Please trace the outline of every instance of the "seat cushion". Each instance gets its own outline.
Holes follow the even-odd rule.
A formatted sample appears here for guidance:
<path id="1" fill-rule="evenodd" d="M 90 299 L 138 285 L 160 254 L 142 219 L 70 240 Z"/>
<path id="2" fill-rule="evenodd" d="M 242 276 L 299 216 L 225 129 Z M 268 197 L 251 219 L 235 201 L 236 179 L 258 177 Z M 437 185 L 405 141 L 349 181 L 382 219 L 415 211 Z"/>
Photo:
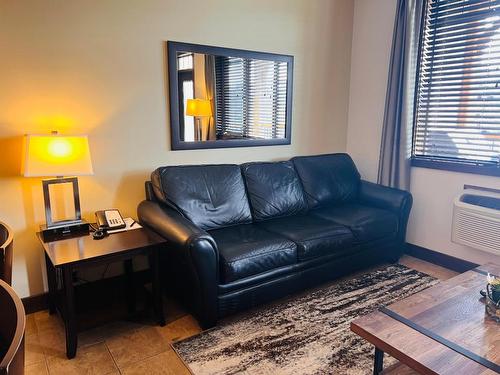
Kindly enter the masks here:
<path id="1" fill-rule="evenodd" d="M 355 201 L 358 196 L 358 192 L 360 184 L 360 176 L 353 161 L 348 154 L 341 153 L 336 154 L 331 154 L 311 156 L 295 157 L 292 160 L 302 183 L 308 202 L 309 208 L 316 208 Z"/>
<path id="2" fill-rule="evenodd" d="M 353 235 L 348 228 L 317 216 L 309 215 L 302 215 L 283 218 L 273 219 L 259 223 L 258 225 L 272 232 L 277 233 L 293 241 L 297 244 L 298 259 L 303 260 L 309 259 L 325 255 L 329 255 L 342 252 L 353 243 Z"/>
<path id="3" fill-rule="evenodd" d="M 390 211 L 354 203 L 344 205 L 318 209 L 311 211 L 312 215 L 333 221 L 336 223 L 349 227 L 354 235 L 356 242 L 364 242 L 388 236 L 396 233 L 398 228 L 398 217 Z"/>
<path id="4" fill-rule="evenodd" d="M 153 172 L 152 177 L 153 190 L 157 198 L 177 210 L 196 225 L 205 230 L 219 228 L 232 225 L 249 223 L 252 219 L 241 170 L 238 165 L 202 165 L 198 166 L 171 166 L 159 168 Z"/>
<path id="5" fill-rule="evenodd" d="M 288 216 L 303 213 L 308 209 L 307 204 L 299 177 L 290 161 L 282 162 L 252 163 L 243 164 L 242 169 L 246 184 L 252 212 L 254 220 L 259 221 L 275 217 Z"/>
<path id="6" fill-rule="evenodd" d="M 221 277 L 223 284 L 271 270 L 276 268 L 297 263 L 297 248 L 295 243 L 282 236 L 265 230 L 254 224 L 246 224 L 209 231 L 217 244 L 220 258 Z"/>

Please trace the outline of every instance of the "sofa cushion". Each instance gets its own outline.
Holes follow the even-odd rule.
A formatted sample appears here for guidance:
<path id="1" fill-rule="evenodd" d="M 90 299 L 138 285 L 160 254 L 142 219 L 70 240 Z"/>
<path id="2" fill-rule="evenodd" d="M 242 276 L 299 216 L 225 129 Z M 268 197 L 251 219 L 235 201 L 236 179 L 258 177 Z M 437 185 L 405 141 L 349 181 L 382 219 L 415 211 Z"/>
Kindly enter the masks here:
<path id="1" fill-rule="evenodd" d="M 307 210 L 307 204 L 301 183 L 292 163 L 288 160 L 283 162 L 253 163 L 249 163 L 242 165 L 242 169 L 246 184 L 252 212 L 254 219 L 258 221 L 276 217 L 293 215 L 303 213 Z"/>
<path id="2" fill-rule="evenodd" d="M 295 264 L 297 260 L 296 244 L 286 238 L 274 233 L 272 233 L 260 228 L 254 224 L 246 224 L 209 231 L 217 245 L 220 257 L 221 277 L 223 284 L 271 270 L 283 266 Z"/>
<path id="3" fill-rule="evenodd" d="M 331 220 L 339 224 L 349 227 L 354 235 L 356 242 L 364 242 L 392 235 L 396 233 L 398 228 L 398 217 L 390 211 L 363 205 L 353 203 L 337 206 L 322 208 L 311 211 L 311 214 L 326 219 Z"/>
<path id="4" fill-rule="evenodd" d="M 268 220 L 257 224 L 272 232 L 277 233 L 293 241 L 297 244 L 298 259 L 303 260 L 309 259 L 325 255 L 329 255 L 337 253 L 341 254 L 347 247 L 353 243 L 353 235 L 348 228 L 317 216 L 309 215 L 300 215 Z"/>
<path id="5" fill-rule="evenodd" d="M 294 157 L 292 160 L 301 180 L 307 199 L 310 208 L 316 208 L 353 201 L 357 199 L 360 182 L 360 176 L 350 156 L 346 154 L 340 153 L 338 154 L 332 154 L 312 156 Z"/>
<path id="6" fill-rule="evenodd" d="M 252 222 L 251 214 L 241 170 L 238 165 L 202 165 L 198 166 L 171 166 L 159 168 L 153 172 L 152 177 L 153 189 L 157 198 L 177 210 L 196 225 L 205 230 L 219 228 L 227 226 Z"/>

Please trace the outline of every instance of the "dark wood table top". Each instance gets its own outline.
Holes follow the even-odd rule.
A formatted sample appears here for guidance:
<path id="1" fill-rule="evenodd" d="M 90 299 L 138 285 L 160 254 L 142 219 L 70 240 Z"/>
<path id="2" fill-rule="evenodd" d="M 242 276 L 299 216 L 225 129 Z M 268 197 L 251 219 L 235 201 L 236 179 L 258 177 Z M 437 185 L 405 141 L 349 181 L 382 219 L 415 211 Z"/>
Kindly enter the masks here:
<path id="1" fill-rule="evenodd" d="M 143 249 L 148 247 L 166 243 L 165 239 L 153 231 L 147 228 L 140 228 L 112 234 L 102 239 L 98 240 L 93 239 L 92 235 L 79 236 L 51 242 L 44 242 L 39 232 L 37 235 L 41 242 L 46 253 L 55 267 L 84 262 L 114 256 L 135 249 Z"/>
<path id="2" fill-rule="evenodd" d="M 395 317 L 381 311 L 377 311 L 351 322 L 351 330 L 379 348 L 422 374 L 494 374 L 498 372 L 462 354 L 464 349 L 470 354 L 482 358 L 495 365 L 500 365 L 500 325 L 492 320 L 485 312 L 484 300 L 478 292 L 486 286 L 486 277 L 484 272 L 500 275 L 500 266 L 493 264 L 488 264 L 469 271 L 420 292 L 387 307 L 390 313 L 395 313 Z M 402 317 L 403 321 L 397 320 Z"/>

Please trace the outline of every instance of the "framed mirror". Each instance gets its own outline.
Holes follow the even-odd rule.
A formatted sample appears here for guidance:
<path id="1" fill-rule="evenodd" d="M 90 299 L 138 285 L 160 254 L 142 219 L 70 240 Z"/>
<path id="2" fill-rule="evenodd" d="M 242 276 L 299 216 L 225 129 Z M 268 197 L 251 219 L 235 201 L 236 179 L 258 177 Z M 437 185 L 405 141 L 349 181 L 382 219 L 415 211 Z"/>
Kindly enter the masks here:
<path id="1" fill-rule="evenodd" d="M 175 42 L 167 41 L 171 130 L 171 145 L 173 150 L 259 146 L 272 145 L 285 145 L 291 143 L 291 116 L 293 77 L 293 56 Z"/>

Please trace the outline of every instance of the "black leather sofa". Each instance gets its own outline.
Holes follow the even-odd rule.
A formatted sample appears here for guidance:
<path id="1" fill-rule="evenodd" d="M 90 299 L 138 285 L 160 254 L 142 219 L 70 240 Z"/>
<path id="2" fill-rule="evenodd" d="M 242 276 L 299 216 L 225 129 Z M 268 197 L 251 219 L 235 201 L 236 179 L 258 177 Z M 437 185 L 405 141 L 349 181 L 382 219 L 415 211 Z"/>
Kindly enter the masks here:
<path id="1" fill-rule="evenodd" d="M 166 166 L 156 169 L 146 187 L 147 199 L 138 205 L 139 221 L 164 236 L 169 242 L 161 256 L 168 287 L 192 307 L 194 313 L 204 327 L 214 326 L 221 317 L 346 274 L 355 270 L 383 261 L 396 261 L 403 250 L 407 222 L 412 203 L 412 196 L 408 192 L 362 181 L 352 159 L 346 154 L 293 157 L 290 161 L 248 163 L 241 165 Z"/>

